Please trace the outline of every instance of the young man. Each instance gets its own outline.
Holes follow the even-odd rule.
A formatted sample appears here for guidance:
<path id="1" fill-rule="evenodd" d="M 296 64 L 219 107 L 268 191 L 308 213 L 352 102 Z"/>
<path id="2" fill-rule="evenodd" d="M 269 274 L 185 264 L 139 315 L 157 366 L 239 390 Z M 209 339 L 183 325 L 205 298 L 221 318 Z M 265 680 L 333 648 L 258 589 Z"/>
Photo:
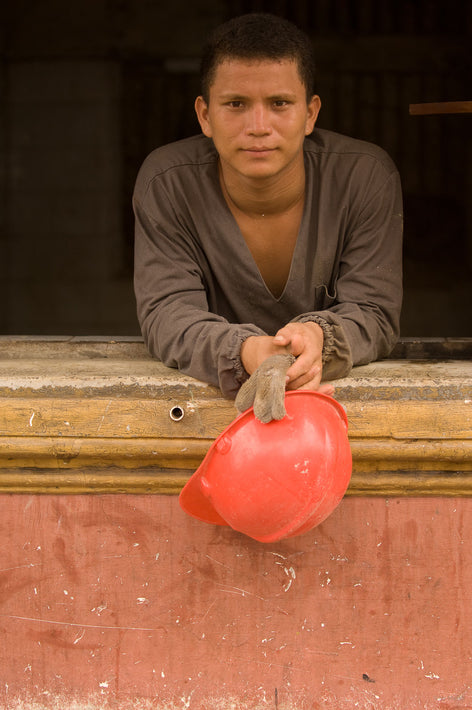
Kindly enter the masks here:
<path id="1" fill-rule="evenodd" d="M 235 397 L 243 382 L 273 355 L 290 352 L 296 358 L 287 371 L 287 389 L 303 388 L 333 392 L 333 388 L 320 382 L 347 375 L 353 365 L 366 363 L 387 355 L 398 338 L 402 292 L 401 273 L 402 209 L 399 176 L 389 157 L 377 146 L 314 128 L 321 104 L 314 90 L 314 65 L 310 40 L 290 22 L 268 14 L 248 14 L 227 22 L 213 34 L 202 59 L 202 93 L 194 104 L 203 134 L 157 149 L 145 160 L 137 179 L 134 197 L 136 224 L 135 283 L 139 322 L 150 353 L 172 367 L 220 387 L 226 397 Z"/>

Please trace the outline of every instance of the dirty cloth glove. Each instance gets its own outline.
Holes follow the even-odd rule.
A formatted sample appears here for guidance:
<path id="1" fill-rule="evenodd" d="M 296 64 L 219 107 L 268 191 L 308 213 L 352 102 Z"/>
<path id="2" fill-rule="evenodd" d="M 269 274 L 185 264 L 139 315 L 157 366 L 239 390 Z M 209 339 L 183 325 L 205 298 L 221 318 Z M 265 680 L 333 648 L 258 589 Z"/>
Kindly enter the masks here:
<path id="1" fill-rule="evenodd" d="M 286 413 L 284 402 L 285 398 L 286 376 L 287 371 L 295 360 L 293 355 L 287 353 L 270 356 L 261 364 L 241 387 L 235 401 L 235 405 L 240 413 L 254 405 L 254 413 L 257 419 L 264 423 L 282 419 Z"/>

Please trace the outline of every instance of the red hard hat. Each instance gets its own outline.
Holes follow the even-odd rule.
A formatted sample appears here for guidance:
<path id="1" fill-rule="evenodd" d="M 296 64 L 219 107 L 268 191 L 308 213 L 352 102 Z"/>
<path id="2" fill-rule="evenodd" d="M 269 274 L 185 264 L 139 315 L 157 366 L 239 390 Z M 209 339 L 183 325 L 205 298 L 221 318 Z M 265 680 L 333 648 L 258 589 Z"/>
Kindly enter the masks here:
<path id="1" fill-rule="evenodd" d="M 214 441 L 201 464 L 182 490 L 180 496 L 180 504 L 184 511 L 202 521 L 219 525 L 227 525 L 261 542 L 272 542 L 306 532 L 320 523 L 330 514 L 342 499 L 350 481 L 352 462 L 351 452 L 347 435 L 347 417 L 343 407 L 330 396 L 312 391 L 298 390 L 286 393 L 285 402 L 287 414 L 282 420 L 263 423 L 256 419 L 252 408 L 238 416 Z"/>

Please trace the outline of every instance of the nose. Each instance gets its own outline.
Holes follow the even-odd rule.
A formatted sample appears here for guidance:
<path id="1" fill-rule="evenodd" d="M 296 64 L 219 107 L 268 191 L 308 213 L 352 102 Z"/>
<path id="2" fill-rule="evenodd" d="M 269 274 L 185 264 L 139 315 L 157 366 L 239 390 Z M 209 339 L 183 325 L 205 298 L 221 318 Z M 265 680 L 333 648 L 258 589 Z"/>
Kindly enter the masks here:
<path id="1" fill-rule="evenodd" d="M 269 110 L 263 104 L 255 104 L 248 113 L 247 124 L 247 133 L 254 135 L 266 135 L 271 132 Z"/>

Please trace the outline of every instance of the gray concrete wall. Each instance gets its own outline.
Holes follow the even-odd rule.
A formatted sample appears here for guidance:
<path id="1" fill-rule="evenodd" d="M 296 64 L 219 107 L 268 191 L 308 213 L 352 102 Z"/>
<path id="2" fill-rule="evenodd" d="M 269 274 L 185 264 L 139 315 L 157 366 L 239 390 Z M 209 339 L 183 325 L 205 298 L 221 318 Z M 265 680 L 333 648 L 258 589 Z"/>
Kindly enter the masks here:
<path id="1" fill-rule="evenodd" d="M 124 319 L 130 320 L 132 296 L 129 285 L 121 282 L 122 238 L 120 191 L 122 178 L 119 110 L 120 94 L 120 74 L 116 63 L 103 60 L 87 61 L 63 61 L 37 60 L 10 62 L 8 75 L 9 93 L 8 109 L 9 133 L 8 150 L 9 176 L 7 210 L 8 247 L 6 261 L 8 272 L 7 296 L 10 328 L 21 325 L 24 332 L 47 332 L 53 322 L 55 332 L 64 333 L 88 330 L 94 332 L 117 328 Z"/>

